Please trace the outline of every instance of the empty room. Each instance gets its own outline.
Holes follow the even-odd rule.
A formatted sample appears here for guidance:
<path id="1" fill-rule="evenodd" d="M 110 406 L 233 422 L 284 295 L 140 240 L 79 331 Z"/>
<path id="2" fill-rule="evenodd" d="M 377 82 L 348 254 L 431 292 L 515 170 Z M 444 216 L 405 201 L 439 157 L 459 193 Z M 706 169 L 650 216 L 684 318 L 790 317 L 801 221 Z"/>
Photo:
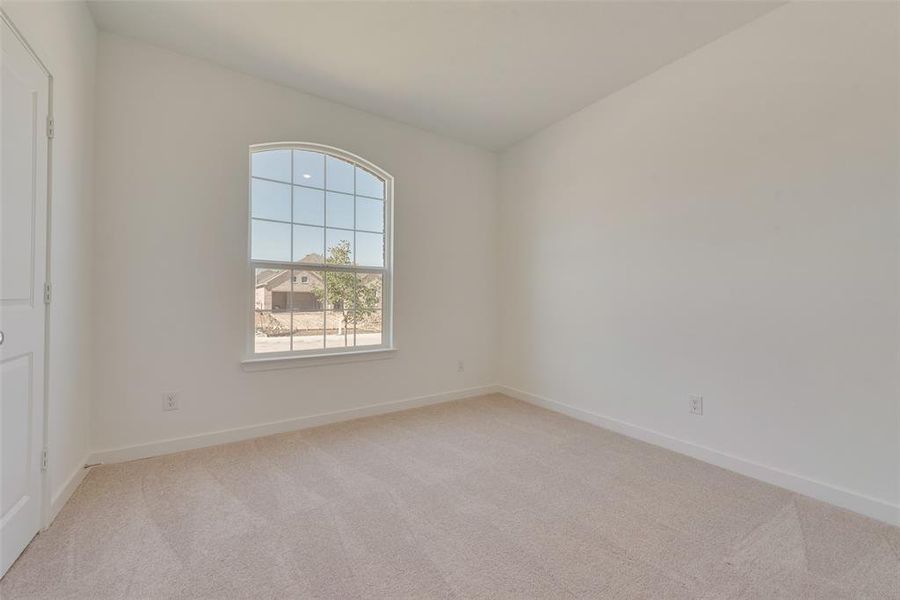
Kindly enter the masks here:
<path id="1" fill-rule="evenodd" d="M 900 600 L 900 1 L 466 1 L 2 0 L 0 274 L 0 598 L 7 600 L 509 599 Z"/>

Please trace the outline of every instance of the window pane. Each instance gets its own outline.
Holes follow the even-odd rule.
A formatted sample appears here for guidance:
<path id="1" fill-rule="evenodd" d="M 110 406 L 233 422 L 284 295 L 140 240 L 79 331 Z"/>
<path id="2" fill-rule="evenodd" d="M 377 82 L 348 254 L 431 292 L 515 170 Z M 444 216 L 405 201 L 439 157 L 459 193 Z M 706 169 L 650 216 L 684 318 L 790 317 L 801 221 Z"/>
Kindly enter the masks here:
<path id="1" fill-rule="evenodd" d="M 382 344 L 383 318 L 383 304 L 382 300 L 383 278 L 382 274 L 357 274 L 355 295 L 356 301 L 356 310 L 354 315 L 355 331 L 355 344 L 359 346 L 378 345 Z"/>
<path id="2" fill-rule="evenodd" d="M 323 333 L 324 321 L 324 273 L 320 271 L 295 269 L 293 273 L 292 294 L 291 300 L 293 312 L 292 338 L 294 351 L 320 349 L 324 347 L 324 337 Z"/>
<path id="3" fill-rule="evenodd" d="M 291 224 L 277 223 L 253 219 L 251 235 L 251 257 L 255 260 L 290 261 L 291 249 Z"/>
<path id="4" fill-rule="evenodd" d="M 384 182 L 379 178 L 360 167 L 356 167 L 356 194 L 370 197 L 384 199 Z"/>
<path id="5" fill-rule="evenodd" d="M 376 267 L 382 267 L 384 264 L 383 234 L 356 232 L 356 264 L 361 266 Z"/>
<path id="6" fill-rule="evenodd" d="M 294 178 L 294 183 L 321 189 L 324 188 L 324 155 L 318 152 L 295 150 L 293 154 Z"/>
<path id="7" fill-rule="evenodd" d="M 291 183 L 291 150 L 271 150 L 252 153 L 252 175 L 255 177 L 260 177 Z"/>
<path id="8" fill-rule="evenodd" d="M 353 232 L 334 229 L 326 229 L 327 262 L 330 264 L 344 264 L 348 265 L 352 264 L 353 256 Z"/>
<path id="9" fill-rule="evenodd" d="M 316 270 L 293 269 L 291 308 L 295 311 L 323 311 L 324 301 L 324 272 Z M 321 329 L 321 323 L 317 326 Z"/>
<path id="10" fill-rule="evenodd" d="M 288 309 L 290 282 L 290 271 L 277 269 L 256 269 L 255 298 L 255 324 L 254 351 L 258 353 L 275 352 L 290 351 L 290 313 Z"/>
<path id="11" fill-rule="evenodd" d="M 330 227 L 335 227 L 353 229 L 354 225 L 354 211 L 353 196 L 340 193 L 328 192 L 326 195 L 326 224 Z"/>
<path id="12" fill-rule="evenodd" d="M 352 347 L 354 343 L 352 319 L 352 310 L 343 311 L 338 309 L 331 309 L 326 311 L 326 323 L 325 348 Z"/>
<path id="13" fill-rule="evenodd" d="M 323 240 L 324 229 L 319 227 L 300 225 L 293 225 L 293 262 L 315 263 L 319 264 L 323 262 L 323 251 L 324 247 Z"/>
<path id="14" fill-rule="evenodd" d="M 353 313 L 356 278 L 354 273 L 342 272 L 327 272 L 326 277 L 327 284 L 326 289 L 326 336 L 325 343 L 328 348 L 353 346 Z"/>
<path id="15" fill-rule="evenodd" d="M 314 225 L 324 225 L 324 192 L 321 190 L 316 190 L 297 186 L 293 186 L 293 221 L 296 223 L 302 223 Z"/>
<path id="16" fill-rule="evenodd" d="M 252 217 L 270 219 L 289 222 L 291 218 L 290 186 L 286 184 L 276 183 L 267 180 L 253 179 L 251 192 L 252 196 Z"/>
<path id="17" fill-rule="evenodd" d="M 378 232 L 382 232 L 384 227 L 384 202 L 381 200 L 377 200 L 361 197 L 356 197 L 356 229 Z"/>
<path id="18" fill-rule="evenodd" d="M 300 351 L 320 349 L 324 349 L 324 337 L 323 333 L 324 321 L 324 312 L 320 310 L 318 311 L 298 311 L 293 313 L 294 324 L 293 337 L 293 351 Z"/>
<path id="19" fill-rule="evenodd" d="M 290 274 L 289 270 L 280 269 L 256 268 L 255 309 L 261 311 L 272 311 L 287 310 L 287 296 L 279 296 L 277 292 L 284 293 L 290 291 Z"/>
<path id="20" fill-rule="evenodd" d="M 291 350 L 291 338 L 289 334 L 290 312 L 276 313 L 265 311 L 255 311 L 255 325 L 254 352 L 258 353 L 281 352 L 287 352 Z"/>
<path id="21" fill-rule="evenodd" d="M 326 156 L 326 189 L 353 194 L 354 192 L 354 166 L 350 163 L 331 156 Z"/>

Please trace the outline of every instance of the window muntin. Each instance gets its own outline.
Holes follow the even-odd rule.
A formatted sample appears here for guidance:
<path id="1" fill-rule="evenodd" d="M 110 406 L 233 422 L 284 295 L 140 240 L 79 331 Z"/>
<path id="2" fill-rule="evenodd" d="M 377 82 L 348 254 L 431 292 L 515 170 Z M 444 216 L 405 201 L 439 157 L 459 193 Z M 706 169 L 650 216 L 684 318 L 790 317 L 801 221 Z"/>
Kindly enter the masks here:
<path id="1" fill-rule="evenodd" d="M 390 215 L 392 182 L 390 176 L 359 158 L 331 148 L 308 144 L 276 144 L 251 147 L 250 167 L 250 264 L 253 271 L 253 319 L 248 351 L 251 356 L 272 356 L 334 353 L 391 346 L 390 325 Z"/>

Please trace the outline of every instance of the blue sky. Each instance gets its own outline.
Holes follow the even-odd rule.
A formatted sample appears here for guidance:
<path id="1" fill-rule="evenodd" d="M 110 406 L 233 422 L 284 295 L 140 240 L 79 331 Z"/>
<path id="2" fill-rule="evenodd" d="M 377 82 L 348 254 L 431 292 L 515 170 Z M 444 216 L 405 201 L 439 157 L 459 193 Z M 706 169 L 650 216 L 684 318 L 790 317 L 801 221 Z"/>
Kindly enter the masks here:
<path id="1" fill-rule="evenodd" d="M 252 158 L 252 258 L 260 260 L 284 261 L 299 260 L 311 253 L 324 255 L 327 250 L 345 240 L 350 243 L 353 260 L 358 264 L 366 266 L 383 266 L 384 201 L 384 183 L 372 174 L 345 161 L 315 152 L 292 150 L 273 150 L 253 153 Z M 290 249 L 293 240 L 293 257 Z"/>

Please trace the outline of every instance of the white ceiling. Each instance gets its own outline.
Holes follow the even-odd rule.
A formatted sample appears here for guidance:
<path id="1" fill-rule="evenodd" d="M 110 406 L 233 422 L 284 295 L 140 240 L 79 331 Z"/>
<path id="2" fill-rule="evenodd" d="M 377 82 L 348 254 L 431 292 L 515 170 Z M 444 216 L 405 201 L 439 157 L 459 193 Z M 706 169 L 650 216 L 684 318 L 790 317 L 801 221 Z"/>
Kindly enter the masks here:
<path id="1" fill-rule="evenodd" d="M 96 1 L 89 3 L 98 27 L 208 60 L 338 102 L 491 149 L 501 149 L 619 89 L 774 8 L 775 2 L 387 2 L 174 2 L 156 1 Z"/>

